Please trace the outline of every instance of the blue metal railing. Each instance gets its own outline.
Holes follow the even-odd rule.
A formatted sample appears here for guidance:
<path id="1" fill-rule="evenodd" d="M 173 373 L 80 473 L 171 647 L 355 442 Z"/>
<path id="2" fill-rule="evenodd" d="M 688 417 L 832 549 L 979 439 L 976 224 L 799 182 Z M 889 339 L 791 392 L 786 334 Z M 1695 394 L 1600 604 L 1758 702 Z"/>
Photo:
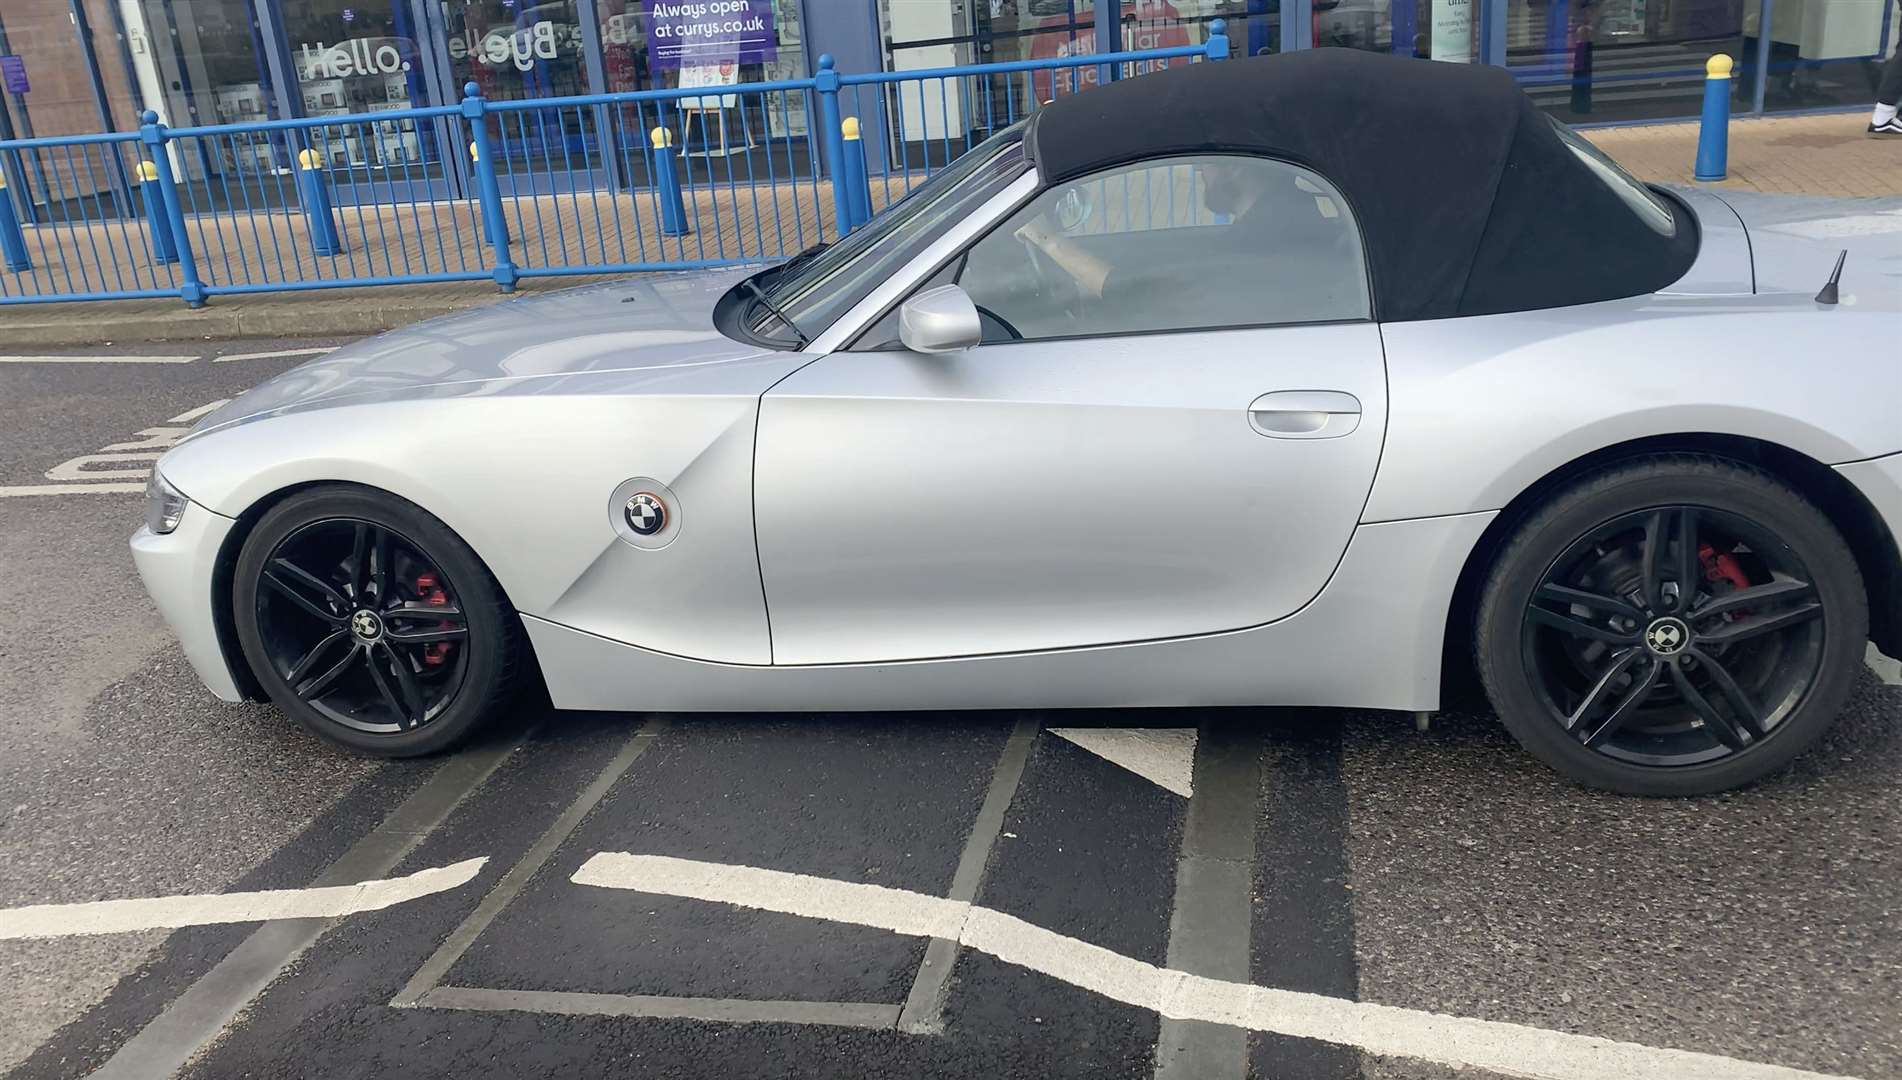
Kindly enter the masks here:
<path id="1" fill-rule="evenodd" d="M 1201 46 L 866 74 L 839 73 L 828 55 L 809 79 L 524 100 L 487 100 L 472 83 L 460 104 L 233 125 L 167 128 L 149 111 L 137 132 L 0 141 L 0 305 L 80 300 L 177 297 L 195 307 L 218 295 L 412 283 L 492 280 L 505 292 L 527 277 L 697 268 L 780 258 L 849 230 L 988 135 L 1103 74 L 1117 78 L 1229 55 L 1223 22 L 1217 18 Z"/>

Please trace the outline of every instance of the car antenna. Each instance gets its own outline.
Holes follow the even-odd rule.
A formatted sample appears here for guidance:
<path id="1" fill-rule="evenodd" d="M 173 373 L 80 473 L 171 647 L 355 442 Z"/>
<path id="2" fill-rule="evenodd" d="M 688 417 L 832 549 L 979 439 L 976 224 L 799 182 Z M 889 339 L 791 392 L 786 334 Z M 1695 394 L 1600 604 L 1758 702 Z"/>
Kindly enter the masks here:
<path id="1" fill-rule="evenodd" d="M 1846 259 L 1848 249 L 1843 249 L 1839 255 L 1829 279 L 1814 299 L 1816 303 L 1828 305 L 1837 305 L 1839 296 L 1839 283 Z"/>

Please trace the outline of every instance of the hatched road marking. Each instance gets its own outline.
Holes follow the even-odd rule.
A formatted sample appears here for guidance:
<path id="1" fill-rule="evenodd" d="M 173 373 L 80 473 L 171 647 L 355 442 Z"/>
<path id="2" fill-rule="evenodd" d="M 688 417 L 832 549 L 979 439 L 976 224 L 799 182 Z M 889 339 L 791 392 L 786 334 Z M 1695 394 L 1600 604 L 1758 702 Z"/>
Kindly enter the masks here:
<path id="1" fill-rule="evenodd" d="M 1191 797 L 1193 764 L 1197 734 L 1195 728 L 1049 728 L 1049 732 L 1185 798 Z"/>
<path id="2" fill-rule="evenodd" d="M 419 871 L 403 877 L 326 887 L 99 901 L 86 903 L 37 905 L 0 911 L 0 940 L 109 934 L 151 929 L 289 919 L 330 918 L 376 910 L 459 887 L 473 879 L 488 859 L 484 857 Z"/>
<path id="3" fill-rule="evenodd" d="M 653 855 L 597 853 L 570 878 L 578 884 L 689 898 L 883 929 L 904 935 L 942 938 L 1171 1019 L 1204 1021 L 1357 1047 L 1374 1054 L 1413 1058 L 1460 1068 L 1472 1067 L 1541 1080 L 1831 1080 L 1824 1074 L 1682 1050 L 1653 1047 L 1502 1022 L 1467 1018 L 1206 978 L 1149 964 L 973 904 L 904 890 L 756 868 Z"/>
<path id="4" fill-rule="evenodd" d="M 97 452 L 70 459 L 51 468 L 43 475 L 55 483 L 26 485 L 0 486 L 0 497 L 54 496 L 97 493 L 133 494 L 142 492 L 154 462 L 188 433 L 190 424 L 226 404 L 229 399 L 219 399 L 169 418 L 163 426 L 146 428 L 136 432 L 133 440 L 109 444 Z"/>

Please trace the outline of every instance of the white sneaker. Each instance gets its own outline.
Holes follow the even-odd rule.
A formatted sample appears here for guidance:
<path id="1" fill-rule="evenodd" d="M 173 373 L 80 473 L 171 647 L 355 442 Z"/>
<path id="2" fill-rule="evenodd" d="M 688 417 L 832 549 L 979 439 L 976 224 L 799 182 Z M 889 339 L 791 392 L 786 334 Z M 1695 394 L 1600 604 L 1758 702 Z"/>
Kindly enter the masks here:
<path id="1" fill-rule="evenodd" d="M 1881 125 L 1872 122 L 1868 125 L 1866 133 L 1868 137 L 1877 138 L 1902 136 L 1902 113 Z"/>

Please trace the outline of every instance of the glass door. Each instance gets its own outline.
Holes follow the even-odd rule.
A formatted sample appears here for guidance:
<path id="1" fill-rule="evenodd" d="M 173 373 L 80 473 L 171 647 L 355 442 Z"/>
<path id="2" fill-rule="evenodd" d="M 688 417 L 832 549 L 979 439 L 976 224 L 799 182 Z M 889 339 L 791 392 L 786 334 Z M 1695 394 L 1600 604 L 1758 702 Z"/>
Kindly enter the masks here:
<path id="1" fill-rule="evenodd" d="M 575 0 L 439 0 L 449 80 L 458 89 L 473 81 L 490 102 L 520 101 L 590 93 L 578 6 Z M 568 106 L 490 112 L 485 120 L 503 193 L 550 194 L 609 185 L 598 108 Z"/>
<path id="2" fill-rule="evenodd" d="M 433 90 L 424 51 L 426 39 L 411 0 L 304 0 L 282 5 L 284 27 L 302 111 L 309 118 L 388 113 L 440 103 L 445 99 Z M 324 158 L 337 197 L 344 202 L 391 202 L 444 197 L 452 193 L 453 180 L 445 173 L 443 140 L 428 121 L 396 117 L 386 121 L 341 122 L 311 129 L 305 141 Z"/>

